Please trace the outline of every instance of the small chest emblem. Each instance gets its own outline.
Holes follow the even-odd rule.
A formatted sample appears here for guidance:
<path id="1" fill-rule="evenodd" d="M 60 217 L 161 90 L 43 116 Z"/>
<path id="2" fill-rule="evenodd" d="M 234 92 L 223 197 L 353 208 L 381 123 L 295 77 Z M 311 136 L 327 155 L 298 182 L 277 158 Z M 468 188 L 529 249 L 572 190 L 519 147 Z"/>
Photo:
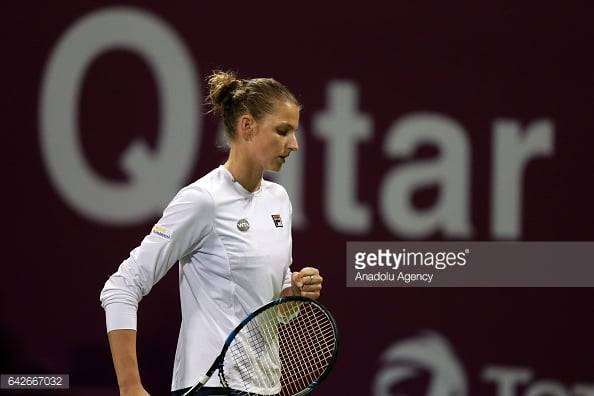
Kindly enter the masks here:
<path id="1" fill-rule="evenodd" d="M 245 232 L 249 230 L 250 226 L 250 225 L 247 219 L 243 218 L 239 220 L 238 219 L 237 226 L 238 230 Z"/>
<path id="2" fill-rule="evenodd" d="M 283 225 L 281 217 L 279 214 L 274 214 L 276 215 L 272 215 L 272 218 L 274 223 L 277 228 L 282 227 L 283 227 Z"/>

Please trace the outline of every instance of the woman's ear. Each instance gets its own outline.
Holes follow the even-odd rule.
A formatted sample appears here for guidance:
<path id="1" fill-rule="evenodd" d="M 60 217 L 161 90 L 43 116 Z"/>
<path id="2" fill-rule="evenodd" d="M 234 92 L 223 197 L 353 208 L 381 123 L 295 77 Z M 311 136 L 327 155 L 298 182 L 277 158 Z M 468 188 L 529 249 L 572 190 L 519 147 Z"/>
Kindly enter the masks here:
<path id="1" fill-rule="evenodd" d="M 252 139 L 255 121 L 251 115 L 241 115 L 238 124 L 238 129 L 239 134 L 243 140 L 247 140 L 248 141 Z"/>

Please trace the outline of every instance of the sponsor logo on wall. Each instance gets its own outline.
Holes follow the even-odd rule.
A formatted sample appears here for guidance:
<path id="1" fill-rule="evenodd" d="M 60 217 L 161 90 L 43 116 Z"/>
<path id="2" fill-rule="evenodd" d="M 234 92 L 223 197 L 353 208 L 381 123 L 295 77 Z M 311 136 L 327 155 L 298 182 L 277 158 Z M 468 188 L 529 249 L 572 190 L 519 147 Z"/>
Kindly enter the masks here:
<path id="1" fill-rule="evenodd" d="M 449 341 L 443 336 L 436 332 L 427 331 L 420 335 L 399 341 L 388 347 L 380 357 L 380 368 L 373 379 L 372 388 L 372 396 L 466 396 L 472 394 L 469 388 L 472 379 L 484 384 L 489 391 L 485 396 L 594 396 L 594 383 L 568 383 L 562 379 L 540 378 L 534 368 L 497 364 L 485 364 L 480 371 L 480 379 L 469 378 L 461 357 L 457 354 Z"/>

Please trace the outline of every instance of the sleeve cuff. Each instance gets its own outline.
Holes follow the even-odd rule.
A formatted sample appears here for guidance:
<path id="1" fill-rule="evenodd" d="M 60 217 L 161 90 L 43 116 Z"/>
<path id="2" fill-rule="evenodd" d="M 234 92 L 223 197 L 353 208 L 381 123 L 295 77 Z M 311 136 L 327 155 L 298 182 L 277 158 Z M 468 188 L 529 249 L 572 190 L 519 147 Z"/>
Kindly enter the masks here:
<path id="1" fill-rule="evenodd" d="M 119 329 L 128 329 L 137 330 L 137 308 L 133 305 L 122 303 L 110 303 L 104 307 L 105 311 L 107 332 Z"/>

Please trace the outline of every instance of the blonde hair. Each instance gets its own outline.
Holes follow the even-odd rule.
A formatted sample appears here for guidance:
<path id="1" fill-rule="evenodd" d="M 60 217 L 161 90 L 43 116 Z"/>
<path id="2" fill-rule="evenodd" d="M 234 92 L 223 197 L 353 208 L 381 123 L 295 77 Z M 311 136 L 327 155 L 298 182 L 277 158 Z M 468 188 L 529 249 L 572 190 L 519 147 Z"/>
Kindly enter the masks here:
<path id="1" fill-rule="evenodd" d="M 207 79 L 209 91 L 206 101 L 211 107 L 210 112 L 216 113 L 220 115 L 224 124 L 226 137 L 228 142 L 234 140 L 238 120 L 241 115 L 250 114 L 256 121 L 261 120 L 263 116 L 272 112 L 275 101 L 290 101 L 295 103 L 301 110 L 301 106 L 293 94 L 284 85 L 272 78 L 239 79 L 234 72 L 228 71 L 215 70 Z"/>

